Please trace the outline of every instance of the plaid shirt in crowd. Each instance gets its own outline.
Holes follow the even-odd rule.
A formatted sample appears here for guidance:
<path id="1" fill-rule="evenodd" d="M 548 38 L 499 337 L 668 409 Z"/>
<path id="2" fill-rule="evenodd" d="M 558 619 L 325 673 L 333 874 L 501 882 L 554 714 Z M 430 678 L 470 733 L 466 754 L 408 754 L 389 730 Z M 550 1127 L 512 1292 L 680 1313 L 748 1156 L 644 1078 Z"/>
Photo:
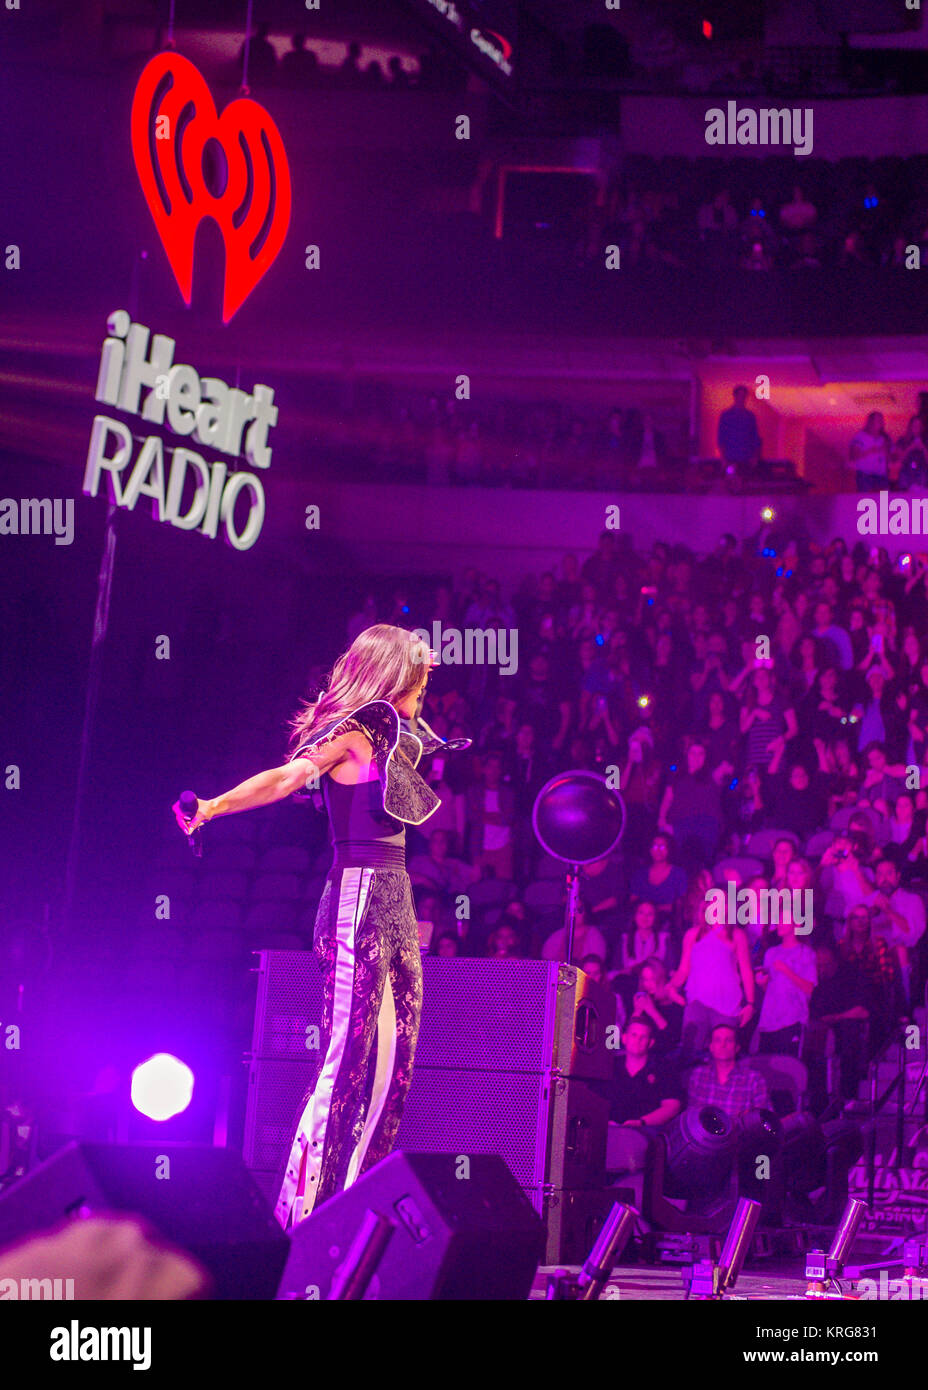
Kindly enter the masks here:
<path id="1" fill-rule="evenodd" d="M 872 936 L 860 952 L 854 953 L 848 941 L 842 942 L 841 953 L 845 959 L 858 965 L 871 982 L 877 986 L 889 984 L 895 979 L 897 971 L 897 958 L 894 950 L 883 937 Z"/>
<path id="2" fill-rule="evenodd" d="M 733 1117 L 745 1111 L 772 1108 L 765 1080 L 760 1074 L 744 1062 L 737 1062 L 724 1085 L 719 1083 L 714 1064 L 698 1067 L 690 1075 L 688 1086 L 688 1103 L 692 1106 L 712 1105 Z"/>

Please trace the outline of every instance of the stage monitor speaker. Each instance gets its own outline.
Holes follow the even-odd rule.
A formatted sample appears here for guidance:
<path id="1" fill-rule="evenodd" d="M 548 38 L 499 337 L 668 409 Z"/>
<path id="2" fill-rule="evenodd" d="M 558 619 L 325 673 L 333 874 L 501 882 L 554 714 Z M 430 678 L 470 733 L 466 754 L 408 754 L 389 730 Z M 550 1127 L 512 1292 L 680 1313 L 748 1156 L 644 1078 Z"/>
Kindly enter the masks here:
<path id="1" fill-rule="evenodd" d="M 544 1248 L 544 1225 L 500 1156 L 483 1154 L 458 1155 L 395 1151 L 344 1191 L 329 1199 L 291 1232 L 291 1250 L 277 1296 L 283 1299 L 328 1299 L 334 1276 L 341 1272 L 348 1251 L 369 1210 L 387 1218 L 395 1228 L 364 1296 L 368 1299 L 421 1301 L 438 1300 L 527 1300 Z"/>
<path id="2" fill-rule="evenodd" d="M 236 1152 L 199 1144 L 146 1143 L 126 1145 L 71 1142 L 0 1195 L 0 1247 L 89 1212 L 127 1211 L 145 1218 L 165 1239 L 193 1256 L 208 1271 L 213 1284 L 207 1295 L 219 1299 L 273 1299 L 288 1252 L 289 1241 L 275 1220 L 271 1208 Z"/>

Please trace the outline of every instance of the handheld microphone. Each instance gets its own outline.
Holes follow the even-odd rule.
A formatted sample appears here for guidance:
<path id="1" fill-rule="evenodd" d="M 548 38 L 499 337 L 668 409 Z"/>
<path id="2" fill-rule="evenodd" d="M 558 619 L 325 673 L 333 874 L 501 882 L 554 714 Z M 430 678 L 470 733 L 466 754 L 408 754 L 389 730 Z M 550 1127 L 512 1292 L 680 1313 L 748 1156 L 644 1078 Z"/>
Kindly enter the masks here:
<path id="1" fill-rule="evenodd" d="M 195 816 L 198 809 L 198 799 L 193 791 L 186 790 L 179 796 L 178 803 L 182 814 L 189 823 Z M 198 827 L 188 838 L 191 850 L 195 857 L 202 857 L 202 847 L 200 827 Z"/>

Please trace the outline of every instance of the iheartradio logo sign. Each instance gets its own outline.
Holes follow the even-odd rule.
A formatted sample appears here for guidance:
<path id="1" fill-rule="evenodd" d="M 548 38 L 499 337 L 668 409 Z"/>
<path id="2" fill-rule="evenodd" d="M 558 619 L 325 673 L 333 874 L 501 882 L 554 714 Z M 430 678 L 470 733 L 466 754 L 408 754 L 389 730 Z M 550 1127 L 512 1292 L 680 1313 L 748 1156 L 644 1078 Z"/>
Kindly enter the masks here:
<path id="1" fill-rule="evenodd" d="M 141 187 L 183 299 L 189 306 L 192 295 L 194 249 L 197 230 L 203 218 L 212 218 L 222 234 L 225 251 L 222 321 L 228 323 L 273 264 L 286 238 L 291 212 L 291 185 L 289 167 L 281 135 L 273 119 L 261 104 L 247 97 L 234 100 L 219 115 L 206 82 L 193 62 L 175 53 L 165 51 L 149 61 L 136 86 L 131 115 L 132 152 Z M 216 188 L 209 188 L 204 172 L 204 156 L 209 142 L 219 171 Z"/>
<path id="2" fill-rule="evenodd" d="M 470 31 L 470 41 L 482 54 L 492 62 L 508 77 L 512 75 L 513 67 L 511 60 L 513 52 L 512 44 L 502 35 L 496 31 L 490 30 L 484 30 L 474 27 Z"/>

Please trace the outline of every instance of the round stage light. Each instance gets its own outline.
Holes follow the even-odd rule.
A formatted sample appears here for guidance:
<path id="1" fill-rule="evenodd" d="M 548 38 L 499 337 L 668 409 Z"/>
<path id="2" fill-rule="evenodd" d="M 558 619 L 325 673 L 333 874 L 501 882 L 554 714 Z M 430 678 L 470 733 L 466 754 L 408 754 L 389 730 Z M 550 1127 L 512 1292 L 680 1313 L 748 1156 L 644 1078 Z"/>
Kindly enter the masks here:
<path id="1" fill-rule="evenodd" d="M 736 1127 L 739 1137 L 739 1145 L 743 1152 L 751 1154 L 765 1153 L 769 1155 L 778 1154 L 783 1146 L 783 1127 L 779 1116 L 773 1111 L 766 1108 L 742 1113 L 737 1120 Z"/>
<path id="2" fill-rule="evenodd" d="M 183 1112 L 189 1105 L 193 1094 L 194 1076 L 189 1067 L 174 1056 L 159 1052 L 134 1068 L 131 1081 L 131 1099 L 134 1106 L 140 1113 L 153 1120 L 165 1121 Z"/>
<path id="3" fill-rule="evenodd" d="M 665 1128 L 666 1162 L 664 1189 L 668 1196 L 689 1199 L 715 1196 L 725 1186 L 737 1146 L 737 1133 L 732 1120 L 714 1105 L 686 1108 Z"/>
<path id="4" fill-rule="evenodd" d="M 533 804 L 532 821 L 535 835 L 544 850 L 553 857 L 567 863 L 586 864 L 606 857 L 616 846 L 625 831 L 625 805 L 618 792 L 608 787 L 605 777 L 595 772 L 577 769 L 557 774 L 540 789 Z"/>

